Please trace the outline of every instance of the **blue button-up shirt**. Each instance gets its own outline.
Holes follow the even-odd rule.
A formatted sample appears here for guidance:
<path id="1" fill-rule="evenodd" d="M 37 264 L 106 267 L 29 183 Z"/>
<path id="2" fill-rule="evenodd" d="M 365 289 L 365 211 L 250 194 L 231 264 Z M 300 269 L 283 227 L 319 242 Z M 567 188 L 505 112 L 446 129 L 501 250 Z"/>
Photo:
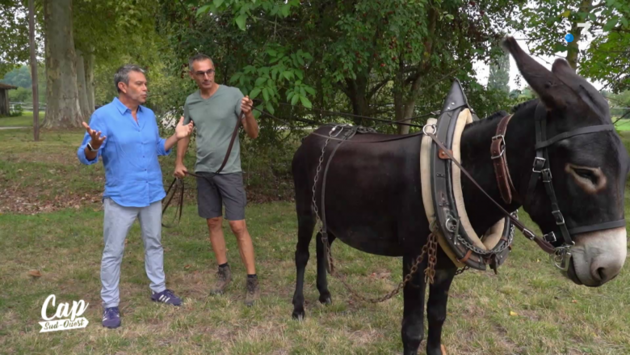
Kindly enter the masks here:
<path id="1" fill-rule="evenodd" d="M 92 129 L 101 132 L 101 136 L 107 136 L 97 153 L 97 157 L 93 160 L 88 160 L 85 155 L 85 149 L 91 138 L 87 132 L 77 152 L 77 156 L 81 163 L 88 165 L 95 164 L 101 156 L 104 165 L 106 181 L 103 198 L 108 197 L 121 206 L 132 207 L 144 207 L 164 198 L 165 194 L 162 178 L 162 173 L 158 159 L 158 155 L 168 155 L 171 150 L 165 151 L 165 139 L 160 137 L 155 115 L 149 108 L 139 106 L 137 112 L 138 123 L 134 119 L 130 110 L 117 97 L 112 102 L 99 108 L 92 114 L 89 124 Z"/>

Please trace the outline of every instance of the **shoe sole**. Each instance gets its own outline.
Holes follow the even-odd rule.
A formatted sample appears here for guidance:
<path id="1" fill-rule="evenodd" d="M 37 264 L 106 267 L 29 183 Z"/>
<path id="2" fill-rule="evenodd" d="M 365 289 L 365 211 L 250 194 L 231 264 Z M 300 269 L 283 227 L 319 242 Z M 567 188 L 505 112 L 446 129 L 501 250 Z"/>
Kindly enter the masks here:
<path id="1" fill-rule="evenodd" d="M 181 303 L 179 304 L 168 303 L 160 302 L 157 300 L 152 299 L 151 298 L 152 302 L 156 302 L 158 303 L 171 305 L 175 306 L 179 306 L 177 307 L 181 306 Z"/>

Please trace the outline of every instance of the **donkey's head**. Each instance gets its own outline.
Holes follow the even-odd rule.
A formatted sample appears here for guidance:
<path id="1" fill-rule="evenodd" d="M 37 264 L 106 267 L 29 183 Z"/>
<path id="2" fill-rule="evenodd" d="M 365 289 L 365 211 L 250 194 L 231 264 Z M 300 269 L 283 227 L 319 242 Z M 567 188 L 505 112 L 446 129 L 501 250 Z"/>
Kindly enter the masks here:
<path id="1" fill-rule="evenodd" d="M 526 156 L 533 157 L 538 166 L 531 169 L 531 161 L 518 163 L 527 166 L 527 173 L 520 176 L 519 193 L 523 197 L 524 207 L 555 247 L 575 244 L 570 248 L 571 257 L 566 274 L 575 283 L 590 286 L 599 286 L 614 278 L 620 271 L 626 259 L 627 243 L 624 219 L 624 196 L 625 182 L 630 164 L 626 150 L 612 124 L 607 101 L 596 89 L 574 71 L 565 60 L 556 59 L 550 72 L 534 60 L 521 49 L 514 38 L 509 37 L 502 43 L 514 58 L 523 77 L 540 98 L 533 121 L 541 119 L 540 126 L 547 142 L 540 143 L 541 139 L 537 140 L 538 151 L 534 148 L 535 137 L 531 137 L 531 145 L 521 147 L 530 151 Z M 530 184 L 530 173 L 541 178 Z M 545 170 L 539 175 L 531 170 Z M 557 201 L 557 206 L 552 202 L 554 193 Z M 542 180 L 551 182 L 546 184 Z"/>

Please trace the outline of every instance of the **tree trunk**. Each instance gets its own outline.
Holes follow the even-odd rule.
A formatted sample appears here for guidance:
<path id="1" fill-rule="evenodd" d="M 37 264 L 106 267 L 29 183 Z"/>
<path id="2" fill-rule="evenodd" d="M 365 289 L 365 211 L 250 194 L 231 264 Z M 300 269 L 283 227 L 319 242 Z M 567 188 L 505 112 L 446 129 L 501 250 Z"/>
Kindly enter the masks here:
<path id="1" fill-rule="evenodd" d="M 428 73 L 431 68 L 431 56 L 433 48 L 434 35 L 438 19 L 438 14 L 435 9 L 431 9 L 429 13 L 429 31 L 424 43 L 425 51 L 425 59 L 418 66 L 417 75 L 412 82 L 409 96 L 404 106 L 403 117 L 405 123 L 411 123 L 411 118 L 414 112 L 416 99 L 420 92 L 420 80 Z M 410 129 L 410 125 L 399 125 L 399 134 L 408 134 Z"/>
<path id="2" fill-rule="evenodd" d="M 371 117 L 370 114 L 369 100 L 366 96 L 367 86 L 367 79 L 362 74 L 358 74 L 356 79 L 346 79 L 348 88 L 347 93 L 351 102 L 353 114 L 359 116 Z M 353 120 L 356 125 L 370 126 L 372 122 L 364 120 L 359 117 L 354 117 Z"/>
<path id="3" fill-rule="evenodd" d="M 72 25 L 72 0 L 44 0 L 44 22 L 46 42 L 47 107 L 44 128 L 59 128 L 80 127 L 84 118 L 81 112 L 77 87 L 77 76 L 75 62 L 75 52 Z"/>
<path id="4" fill-rule="evenodd" d="M 38 82 L 38 68 L 36 56 L 36 46 L 34 38 L 35 27 L 34 22 L 34 0 L 28 0 L 29 12 L 28 14 L 29 18 L 29 38 L 30 56 L 30 60 L 32 83 L 33 116 L 33 127 L 34 141 L 39 141 L 39 105 Z"/>
<path id="5" fill-rule="evenodd" d="M 92 111 L 89 106 L 88 100 L 86 80 L 86 74 L 83 53 L 77 49 L 76 53 L 75 58 L 77 76 L 77 89 L 78 93 L 81 112 L 82 116 L 86 117 L 90 116 Z"/>
<path id="6" fill-rule="evenodd" d="M 90 115 L 95 109 L 94 84 L 94 73 L 95 59 L 93 53 L 89 53 L 84 56 L 85 64 L 85 76 L 88 108 Z"/>

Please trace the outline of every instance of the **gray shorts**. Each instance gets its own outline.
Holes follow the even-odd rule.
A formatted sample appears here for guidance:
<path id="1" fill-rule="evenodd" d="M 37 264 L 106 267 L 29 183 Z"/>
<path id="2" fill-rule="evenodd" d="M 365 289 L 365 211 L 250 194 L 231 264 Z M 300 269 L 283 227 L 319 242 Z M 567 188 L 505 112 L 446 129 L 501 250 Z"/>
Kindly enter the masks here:
<path id="1" fill-rule="evenodd" d="M 246 194 L 243 184 L 242 173 L 215 174 L 213 173 L 199 172 L 197 179 L 197 189 L 198 211 L 199 216 L 206 219 L 218 217 L 222 216 L 222 205 L 225 205 L 225 219 L 230 220 L 241 220 L 245 219 Z"/>

